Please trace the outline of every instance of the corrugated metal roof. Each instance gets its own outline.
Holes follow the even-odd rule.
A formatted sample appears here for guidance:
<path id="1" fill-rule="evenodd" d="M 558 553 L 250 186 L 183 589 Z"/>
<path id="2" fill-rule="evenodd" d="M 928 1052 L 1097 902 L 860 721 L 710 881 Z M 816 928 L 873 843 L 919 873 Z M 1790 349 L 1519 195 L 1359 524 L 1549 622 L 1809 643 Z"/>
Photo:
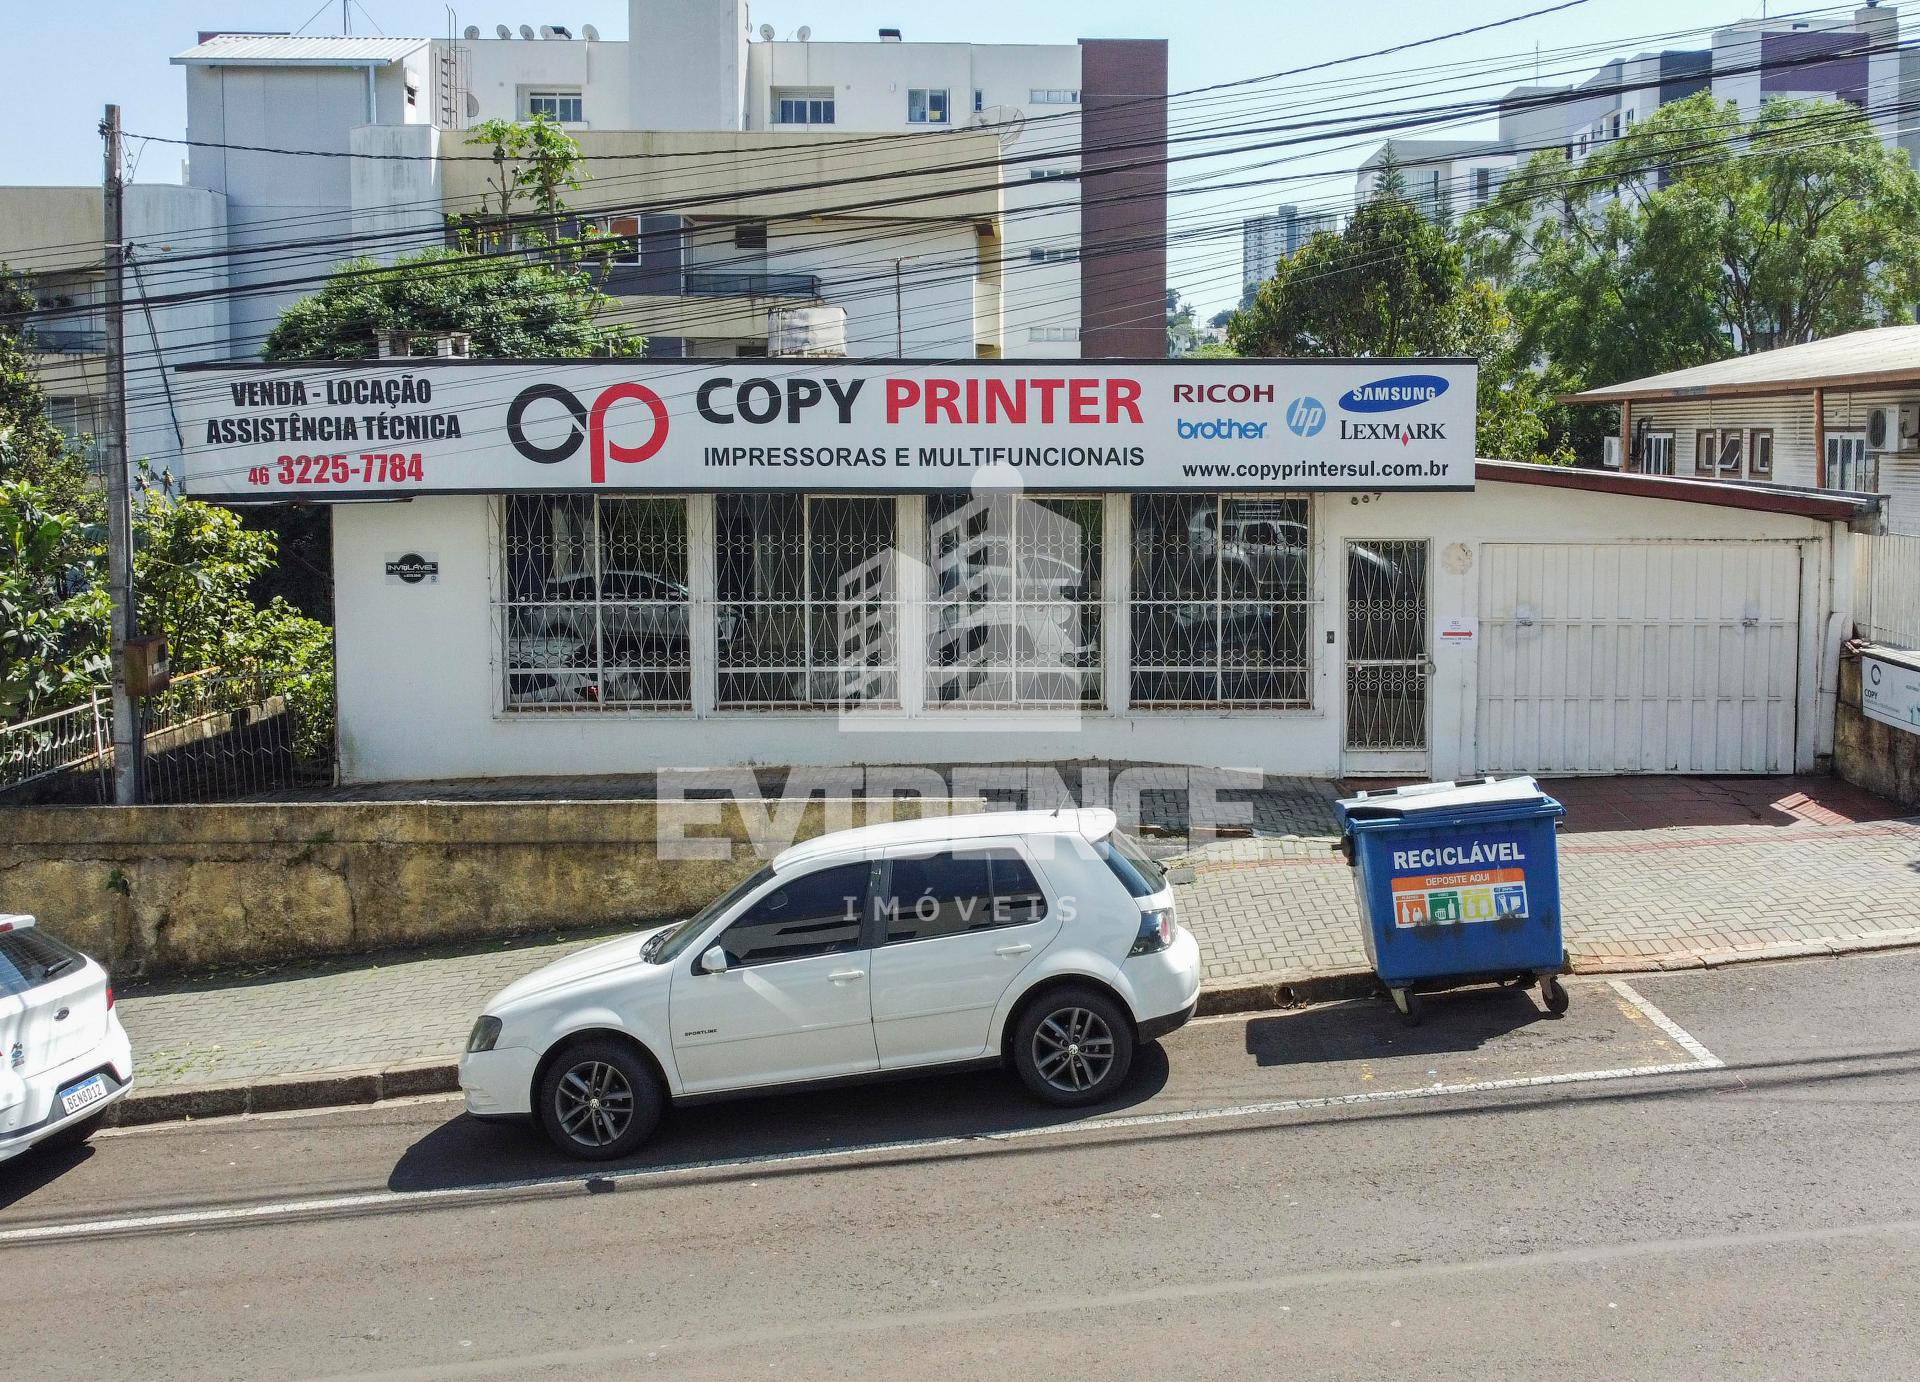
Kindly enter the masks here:
<path id="1" fill-rule="evenodd" d="M 429 43 L 425 38 L 346 36 L 271 36 L 234 34 L 216 36 L 174 56 L 172 62 L 179 65 L 239 65 L 350 66 L 381 65 L 398 62 Z"/>
<path id="2" fill-rule="evenodd" d="M 1478 481 L 1508 482 L 1668 500 L 1848 522 L 1860 531 L 1878 531 L 1886 504 L 1883 495 L 1666 476 L 1579 467 L 1554 466 L 1480 458 L 1475 462 Z"/>
<path id="3" fill-rule="evenodd" d="M 1903 325 L 1870 329 L 1597 388 L 1568 396 L 1568 401 L 1597 402 L 1803 392 L 1817 385 L 1866 385 L 1920 379 L 1920 325 Z"/>

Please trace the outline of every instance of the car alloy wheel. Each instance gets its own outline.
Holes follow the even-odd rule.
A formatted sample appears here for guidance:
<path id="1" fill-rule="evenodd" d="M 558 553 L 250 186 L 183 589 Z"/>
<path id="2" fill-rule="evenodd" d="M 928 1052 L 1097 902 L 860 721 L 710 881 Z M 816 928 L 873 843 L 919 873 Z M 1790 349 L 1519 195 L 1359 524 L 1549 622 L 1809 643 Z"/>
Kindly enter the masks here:
<path id="1" fill-rule="evenodd" d="M 1114 1061 L 1115 1043 L 1111 1029 L 1099 1014 L 1084 1007 L 1065 1007 L 1050 1012 L 1037 1026 L 1032 1041 L 1033 1065 L 1050 1086 L 1067 1094 L 1081 1094 L 1098 1086 L 1107 1075 Z"/>
<path id="2" fill-rule="evenodd" d="M 625 1075 L 616 1067 L 604 1061 L 590 1060 L 571 1066 L 559 1080 L 554 1096 L 556 1122 L 566 1136 L 584 1148 L 600 1149 L 620 1141 L 632 1124 L 635 1107 L 634 1090 Z"/>

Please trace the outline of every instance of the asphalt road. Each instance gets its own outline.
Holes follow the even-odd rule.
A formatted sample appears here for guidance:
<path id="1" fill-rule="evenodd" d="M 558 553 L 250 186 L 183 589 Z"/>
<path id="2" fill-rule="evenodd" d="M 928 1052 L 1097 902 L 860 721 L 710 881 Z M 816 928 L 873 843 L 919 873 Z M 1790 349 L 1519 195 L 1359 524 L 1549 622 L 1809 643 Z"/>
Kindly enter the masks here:
<path id="1" fill-rule="evenodd" d="M 1527 994 L 1489 992 L 1432 1000 L 1427 1026 L 1411 1031 L 1370 1002 L 1194 1024 L 1147 1057 L 1117 1104 L 1071 1120 L 1035 1111 L 1006 1077 L 989 1073 L 680 1111 L 641 1161 L 587 1175 L 518 1129 L 473 1124 L 445 1100 L 104 1134 L 85 1152 L 0 1165 L 1 1372 L 39 1377 L 942 1377 L 1596 1376 L 1911 1377 L 1920 1317 L 1920 952 L 1573 983 L 1573 1011 L 1547 1020 Z"/>

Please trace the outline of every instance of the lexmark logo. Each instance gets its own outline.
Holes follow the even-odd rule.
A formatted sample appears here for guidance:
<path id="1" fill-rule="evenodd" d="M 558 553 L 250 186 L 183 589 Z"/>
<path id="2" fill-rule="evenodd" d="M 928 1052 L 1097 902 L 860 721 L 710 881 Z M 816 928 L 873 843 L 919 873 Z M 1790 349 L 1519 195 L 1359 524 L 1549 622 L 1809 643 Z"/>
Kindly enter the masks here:
<path id="1" fill-rule="evenodd" d="M 1430 375 L 1406 375 L 1386 378 L 1360 385 L 1341 396 L 1339 406 L 1344 412 L 1373 413 L 1399 410 L 1419 406 L 1436 398 L 1447 391 L 1449 385 L 1447 379 Z"/>
<path id="2" fill-rule="evenodd" d="M 1416 441 L 1445 440 L 1444 424 L 1432 422 L 1357 422 L 1341 419 L 1339 436 L 1344 440 L 1399 440 L 1403 446 Z"/>

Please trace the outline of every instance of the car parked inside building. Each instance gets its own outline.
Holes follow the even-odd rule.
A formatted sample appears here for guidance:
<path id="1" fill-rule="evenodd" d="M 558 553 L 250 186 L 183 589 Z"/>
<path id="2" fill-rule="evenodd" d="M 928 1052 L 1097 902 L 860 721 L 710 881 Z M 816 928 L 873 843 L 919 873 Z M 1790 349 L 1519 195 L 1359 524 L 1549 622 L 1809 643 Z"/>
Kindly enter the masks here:
<path id="1" fill-rule="evenodd" d="M 7 1056 L 0 1073 L 0 1162 L 35 1146 L 67 1146 L 83 1142 L 101 1124 L 107 1107 L 125 1096 L 132 1086 L 133 1068 L 129 1040 L 119 1020 L 107 971 L 98 963 L 38 928 L 32 916 L 0 914 L 0 1044 Z"/>
<path id="2" fill-rule="evenodd" d="M 1198 943 L 1175 921 L 1172 891 L 1161 869 L 1104 808 L 929 818 L 842 831 L 792 846 L 688 921 L 589 948 L 521 979 L 494 997 L 474 1026 L 459 1072 L 469 1112 L 485 1117 L 532 1117 L 563 1151 L 593 1160 L 624 1156 L 648 1138 L 668 1103 L 869 1076 L 991 1064 L 1010 1065 L 1033 1094 L 1054 1105 L 1080 1106 L 1105 1100 L 1123 1085 L 1139 1045 L 1179 1028 L 1193 1013 L 1199 988 Z"/>

